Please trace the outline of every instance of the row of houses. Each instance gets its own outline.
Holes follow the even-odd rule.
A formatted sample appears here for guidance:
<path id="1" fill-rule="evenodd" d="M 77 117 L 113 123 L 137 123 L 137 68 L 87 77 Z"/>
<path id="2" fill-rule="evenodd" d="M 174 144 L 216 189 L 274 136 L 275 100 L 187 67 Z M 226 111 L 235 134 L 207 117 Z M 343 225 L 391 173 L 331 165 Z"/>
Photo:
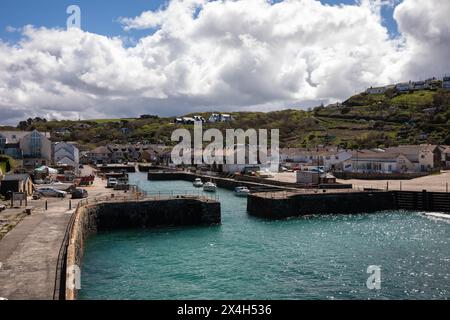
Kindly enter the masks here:
<path id="1" fill-rule="evenodd" d="M 195 122 L 210 123 L 214 123 L 223 122 L 228 123 L 226 122 L 231 122 L 235 119 L 229 114 L 221 114 L 213 113 L 207 120 L 203 117 L 198 115 L 191 117 L 185 117 L 177 118 L 175 119 L 175 123 L 180 124 L 194 124 Z"/>
<path id="2" fill-rule="evenodd" d="M 52 143 L 50 139 L 50 133 L 35 131 L 0 131 L 0 155 L 6 155 L 12 157 L 21 167 L 34 169 L 35 167 L 53 165 L 51 164 L 66 165 L 76 167 L 79 162 L 79 149 L 72 143 L 62 142 Z"/>
<path id="3" fill-rule="evenodd" d="M 280 149 L 280 158 L 281 162 L 291 166 L 294 165 L 300 169 L 305 166 L 317 166 L 322 167 L 327 171 L 359 172 L 360 173 L 396 173 L 419 172 L 429 172 L 445 168 L 450 168 L 450 147 L 437 145 L 401 145 L 401 146 L 382 149 L 358 150 L 345 150 L 337 148 L 295 149 Z"/>
<path id="4" fill-rule="evenodd" d="M 442 81 L 440 81 L 435 78 L 431 78 L 426 80 L 420 81 L 411 81 L 403 83 L 399 83 L 395 85 L 391 85 L 379 87 L 371 87 L 366 90 L 366 93 L 371 94 L 383 94 L 387 91 L 391 89 L 395 89 L 399 93 L 404 93 L 412 91 L 425 90 L 429 90 L 441 88 L 446 89 L 450 89 L 450 77 L 444 77 Z"/>
<path id="5" fill-rule="evenodd" d="M 80 161 L 84 164 L 113 164 L 129 162 L 151 162 L 164 164 L 168 164 L 170 160 L 170 151 L 163 145 L 143 144 L 137 143 L 139 144 L 110 144 L 98 147 L 90 151 L 82 153 Z"/>

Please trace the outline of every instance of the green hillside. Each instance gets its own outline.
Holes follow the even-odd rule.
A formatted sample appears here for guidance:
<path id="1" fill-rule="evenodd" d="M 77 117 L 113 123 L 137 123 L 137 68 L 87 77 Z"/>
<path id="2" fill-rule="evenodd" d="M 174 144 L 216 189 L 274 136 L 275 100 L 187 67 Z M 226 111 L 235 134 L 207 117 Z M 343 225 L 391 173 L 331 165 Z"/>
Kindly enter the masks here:
<path id="1" fill-rule="evenodd" d="M 239 112 L 231 113 L 236 121 L 232 123 L 205 124 L 205 129 L 217 128 L 223 131 L 228 128 L 280 129 L 281 146 L 301 147 L 314 146 L 321 144 L 338 145 L 348 148 L 357 148 L 387 146 L 403 143 L 413 144 L 420 143 L 450 144 L 450 91 L 420 91 L 404 94 L 398 94 L 391 90 L 383 94 L 370 95 L 365 93 L 353 96 L 342 104 L 327 107 L 321 106 L 308 111 L 294 110 L 286 110 L 266 113 L 256 112 Z M 77 141 L 86 148 L 90 148 L 109 143 L 142 142 L 171 144 L 170 139 L 173 129 L 185 127 L 192 130 L 192 126 L 174 124 L 174 118 L 160 118 L 152 116 L 141 119 L 110 119 L 86 121 L 48 121 L 39 118 L 22 122 L 18 128 L 28 130 L 35 129 L 52 132 L 53 138 L 57 140 Z M 56 129 L 67 128 L 66 132 L 62 134 L 55 133 Z M 198 113 L 207 119 L 211 113 Z"/>

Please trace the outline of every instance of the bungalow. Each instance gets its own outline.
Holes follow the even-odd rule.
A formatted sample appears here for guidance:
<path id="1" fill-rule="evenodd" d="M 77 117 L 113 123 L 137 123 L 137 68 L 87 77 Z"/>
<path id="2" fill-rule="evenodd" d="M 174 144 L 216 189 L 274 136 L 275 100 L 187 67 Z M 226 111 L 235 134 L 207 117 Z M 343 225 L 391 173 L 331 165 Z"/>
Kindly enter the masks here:
<path id="1" fill-rule="evenodd" d="M 385 152 L 377 152 L 369 150 L 364 150 L 362 151 L 357 151 L 352 154 L 352 158 L 344 162 L 344 171 L 358 172 L 367 173 L 382 173 L 405 172 L 410 164 L 409 160 L 403 155 L 399 153 Z"/>
<path id="2" fill-rule="evenodd" d="M 333 170 L 343 170 L 343 163 L 352 157 L 351 153 L 345 150 L 341 150 L 334 148 L 301 149 L 295 148 L 285 148 L 280 150 L 280 163 L 296 163 L 301 165 L 314 166 L 323 166 L 326 171 Z"/>
<path id="3" fill-rule="evenodd" d="M 214 113 L 209 117 L 208 121 L 209 123 L 226 122 L 231 122 L 234 120 L 232 116 L 229 114 L 220 114 Z"/>
<path id="4" fill-rule="evenodd" d="M 401 83 L 397 84 L 395 88 L 396 88 L 397 92 L 403 93 L 405 92 L 409 92 L 412 88 L 411 83 Z"/>
<path id="5" fill-rule="evenodd" d="M 221 122 L 232 122 L 233 120 L 232 116 L 228 114 L 222 114 L 221 117 Z"/>
<path id="6" fill-rule="evenodd" d="M 417 82 L 412 82 L 412 90 L 425 90 L 430 89 L 430 85 L 425 81 L 415 81 Z"/>
<path id="7" fill-rule="evenodd" d="M 388 87 L 371 87 L 366 90 L 367 95 L 368 94 L 383 94 L 387 91 Z"/>
<path id="8" fill-rule="evenodd" d="M 0 195 L 9 198 L 13 194 L 11 193 L 20 192 L 24 193 L 27 195 L 33 195 L 33 184 L 30 175 L 26 174 L 6 174 L 3 179 L 0 183 Z"/>
<path id="9" fill-rule="evenodd" d="M 427 172 L 441 167 L 442 155 L 438 146 L 428 145 L 404 145 L 402 146 L 388 148 L 384 150 L 366 150 L 354 152 L 350 160 L 345 161 L 344 166 L 344 171 L 348 171 L 370 173 L 380 173 Z"/>

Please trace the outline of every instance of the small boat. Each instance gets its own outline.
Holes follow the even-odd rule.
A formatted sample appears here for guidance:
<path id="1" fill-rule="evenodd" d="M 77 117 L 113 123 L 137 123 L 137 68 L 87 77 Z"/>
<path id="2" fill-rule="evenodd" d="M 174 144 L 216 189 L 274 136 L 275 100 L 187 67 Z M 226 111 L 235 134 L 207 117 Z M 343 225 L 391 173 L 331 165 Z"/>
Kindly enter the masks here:
<path id="1" fill-rule="evenodd" d="M 203 183 L 201 179 L 199 178 L 198 178 L 193 182 L 193 186 L 197 188 L 199 188 L 203 187 L 204 184 Z"/>
<path id="2" fill-rule="evenodd" d="M 235 188 L 235 195 L 239 197 L 246 197 L 250 194 L 250 190 L 246 187 L 239 187 Z"/>
<path id="3" fill-rule="evenodd" d="M 208 182 L 203 185 L 203 190 L 206 192 L 216 192 L 217 190 L 217 185 L 211 182 Z"/>

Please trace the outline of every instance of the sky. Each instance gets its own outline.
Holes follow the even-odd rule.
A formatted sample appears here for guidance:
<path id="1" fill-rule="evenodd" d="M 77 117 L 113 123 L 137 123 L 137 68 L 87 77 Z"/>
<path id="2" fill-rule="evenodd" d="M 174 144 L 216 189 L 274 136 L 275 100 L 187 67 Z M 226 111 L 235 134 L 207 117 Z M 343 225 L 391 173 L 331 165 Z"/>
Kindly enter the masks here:
<path id="1" fill-rule="evenodd" d="M 267 111 L 285 108 L 305 108 L 340 101 L 368 87 L 435 76 L 440 77 L 450 72 L 450 1 L 438 0 L 281 0 L 277 1 L 259 0 L 172 0 L 168 1 L 132 0 L 123 1 L 91 0 L 1 0 L 0 5 L 0 124 L 15 124 L 26 117 L 43 116 L 49 119 L 79 119 L 131 117 L 149 113 L 170 116 L 202 111 Z M 66 22 L 69 16 L 66 12 L 68 5 L 79 5 L 81 12 L 81 29 L 67 29 Z"/>

